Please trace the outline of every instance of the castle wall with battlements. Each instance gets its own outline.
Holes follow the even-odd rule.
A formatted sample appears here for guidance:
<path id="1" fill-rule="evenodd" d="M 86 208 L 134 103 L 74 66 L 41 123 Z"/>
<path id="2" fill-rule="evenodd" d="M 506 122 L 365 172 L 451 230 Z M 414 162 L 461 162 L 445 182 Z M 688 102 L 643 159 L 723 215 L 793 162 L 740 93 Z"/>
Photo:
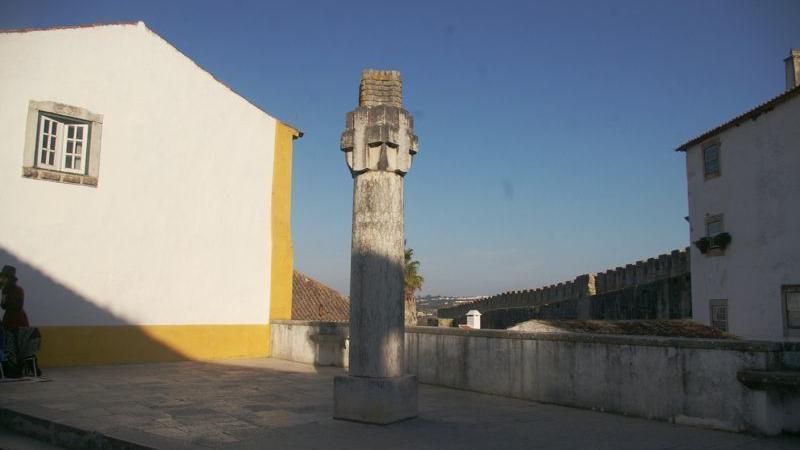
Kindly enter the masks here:
<path id="1" fill-rule="evenodd" d="M 467 311 L 475 309 L 482 313 L 482 328 L 504 328 L 522 321 L 536 318 L 551 319 L 591 319 L 614 320 L 649 319 L 674 319 L 691 317 L 691 291 L 688 249 L 683 249 L 597 273 L 580 275 L 572 280 L 535 289 L 505 292 L 453 307 L 438 309 L 437 317 L 454 319 L 459 323 L 464 322 Z"/>

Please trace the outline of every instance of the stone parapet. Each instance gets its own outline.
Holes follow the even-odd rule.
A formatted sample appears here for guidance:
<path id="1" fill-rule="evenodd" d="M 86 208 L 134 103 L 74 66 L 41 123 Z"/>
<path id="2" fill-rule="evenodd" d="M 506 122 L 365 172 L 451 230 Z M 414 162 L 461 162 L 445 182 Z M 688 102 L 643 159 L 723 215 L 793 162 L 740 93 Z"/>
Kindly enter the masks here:
<path id="1" fill-rule="evenodd" d="M 795 369 L 782 365 L 783 354 L 796 352 L 799 344 L 753 341 L 671 338 L 565 333 L 533 333 L 493 330 L 477 330 L 413 327 L 406 332 L 408 373 L 419 376 L 419 382 L 491 394 L 667 421 L 674 423 L 764 434 L 800 431 L 800 417 L 796 413 L 800 400 Z"/>

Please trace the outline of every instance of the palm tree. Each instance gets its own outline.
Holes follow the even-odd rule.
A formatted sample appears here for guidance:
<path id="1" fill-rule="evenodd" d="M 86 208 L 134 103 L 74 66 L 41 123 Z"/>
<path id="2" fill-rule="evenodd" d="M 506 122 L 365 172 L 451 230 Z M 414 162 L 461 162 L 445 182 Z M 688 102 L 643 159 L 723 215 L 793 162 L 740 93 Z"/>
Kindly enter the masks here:
<path id="1" fill-rule="evenodd" d="M 414 297 L 414 293 L 421 289 L 425 279 L 419 274 L 420 262 L 413 259 L 413 249 L 409 248 L 405 248 L 404 255 L 404 283 L 405 305 L 405 326 L 416 326 L 417 322 L 416 315 L 416 305 Z"/>

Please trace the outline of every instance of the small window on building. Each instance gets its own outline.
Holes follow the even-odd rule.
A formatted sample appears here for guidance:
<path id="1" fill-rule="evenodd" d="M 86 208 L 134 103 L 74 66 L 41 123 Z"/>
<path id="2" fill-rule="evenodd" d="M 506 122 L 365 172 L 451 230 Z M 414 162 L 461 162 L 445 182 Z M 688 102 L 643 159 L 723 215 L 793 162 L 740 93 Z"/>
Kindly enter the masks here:
<path id="1" fill-rule="evenodd" d="M 27 178 L 93 186 L 98 185 L 101 136 L 103 116 L 79 107 L 44 101 L 29 101 L 25 147 L 23 159 L 23 176 Z"/>
<path id="2" fill-rule="evenodd" d="M 795 285 L 793 286 L 783 286 L 782 290 L 785 316 L 785 324 L 787 329 L 796 330 L 800 330 L 800 285 Z"/>
<path id="3" fill-rule="evenodd" d="M 728 331 L 728 307 L 726 299 L 714 299 L 710 301 L 710 307 L 711 327 L 724 331 Z"/>
<path id="4" fill-rule="evenodd" d="M 704 167 L 704 174 L 706 178 L 718 176 L 720 175 L 720 147 L 718 143 L 705 147 L 703 151 Z"/>
<path id="5" fill-rule="evenodd" d="M 706 218 L 706 237 L 711 238 L 718 235 L 724 231 L 723 224 L 723 215 L 714 215 Z M 715 244 L 713 239 L 710 239 L 710 248 L 718 248 L 718 245 Z"/>
<path id="6" fill-rule="evenodd" d="M 85 174 L 88 149 L 89 124 L 43 114 L 40 117 L 39 135 L 37 139 L 38 145 L 38 154 L 36 158 L 36 167 L 78 174 Z"/>

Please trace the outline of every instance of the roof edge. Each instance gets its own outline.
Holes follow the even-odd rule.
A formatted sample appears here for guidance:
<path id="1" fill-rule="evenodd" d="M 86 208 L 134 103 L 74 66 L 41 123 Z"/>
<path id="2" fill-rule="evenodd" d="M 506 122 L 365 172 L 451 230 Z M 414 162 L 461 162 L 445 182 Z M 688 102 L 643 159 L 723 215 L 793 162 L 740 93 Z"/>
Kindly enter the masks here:
<path id="1" fill-rule="evenodd" d="M 181 50 L 174 44 L 146 25 L 143 21 L 137 22 L 147 31 L 151 33 L 172 48 L 202 71 L 209 75 L 215 81 L 243 100 L 269 117 L 289 127 L 297 132 L 296 138 L 302 137 L 304 134 L 300 129 L 278 118 L 258 105 L 253 101 L 239 92 L 217 77 L 210 71 L 205 68 Z"/>
<path id="2" fill-rule="evenodd" d="M 5 34 L 22 33 L 44 31 L 64 30 L 77 29 L 111 26 L 135 26 L 139 25 L 146 26 L 142 20 L 135 20 L 133 21 L 126 21 L 104 22 L 85 24 L 71 25 L 47 27 L 17 28 L 19 29 L 0 29 L 0 34 Z"/>
<path id="3" fill-rule="evenodd" d="M 85 24 L 61 26 L 34 28 L 6 29 L 0 29 L 0 34 L 5 34 L 22 33 L 44 31 L 67 30 L 114 26 L 136 26 L 148 31 L 171 47 L 218 83 L 249 104 L 276 121 L 281 123 L 295 131 L 295 139 L 303 137 L 304 132 L 297 127 L 288 123 L 278 118 L 264 109 L 248 98 L 240 93 L 218 78 L 213 73 L 206 69 L 168 40 L 152 29 L 142 20 L 134 20 L 132 21 L 121 21 L 102 23 Z"/>
<path id="4" fill-rule="evenodd" d="M 284 126 L 291 129 L 294 133 L 293 135 L 293 139 L 297 139 L 303 137 L 305 133 L 298 128 L 291 124 L 287 122 L 283 121 L 279 119 L 275 119 Z"/>
<path id="5" fill-rule="evenodd" d="M 800 95 L 800 85 L 780 94 L 748 111 L 688 141 L 673 150 L 676 151 L 688 151 L 689 148 L 717 135 L 726 130 L 739 125 L 748 120 L 753 120 L 762 114 L 769 112 L 777 106 L 794 97 Z"/>

